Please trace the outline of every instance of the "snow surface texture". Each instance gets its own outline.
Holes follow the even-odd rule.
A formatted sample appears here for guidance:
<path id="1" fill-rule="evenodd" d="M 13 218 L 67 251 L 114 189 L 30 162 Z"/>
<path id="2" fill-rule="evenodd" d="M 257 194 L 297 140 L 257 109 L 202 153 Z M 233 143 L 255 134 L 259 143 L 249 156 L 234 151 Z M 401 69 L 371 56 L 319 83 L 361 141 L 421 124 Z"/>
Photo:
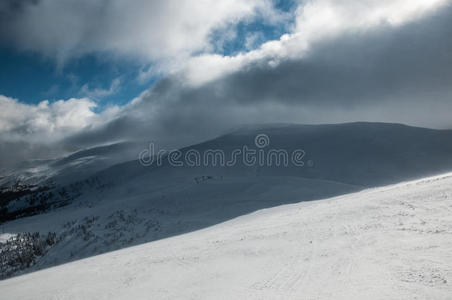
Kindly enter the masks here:
<path id="1" fill-rule="evenodd" d="M 319 201 L 305 202 L 261 210 L 205 229 L 120 250 L 6 280 L 0 282 L 1 299 L 205 299 L 450 299 L 452 292 L 452 174 L 440 176 L 369 190 Z"/>
<path id="2" fill-rule="evenodd" d="M 148 175 L 113 189 L 87 191 L 71 205 L 42 214 L 19 219 L 2 224 L 0 230 L 5 233 L 38 232 L 45 234 L 54 230 L 57 234 L 57 243 L 42 256 L 37 258 L 31 267 L 22 271 L 29 272 L 79 259 L 130 246 L 145 243 L 175 235 L 205 228 L 260 209 L 288 203 L 320 199 L 339 194 L 345 194 L 357 189 L 353 186 L 332 182 L 300 178 L 280 177 L 248 177 L 213 179 L 197 184 L 191 176 L 181 177 L 162 177 L 160 182 L 152 181 Z"/>
<path id="3" fill-rule="evenodd" d="M 220 149 L 228 153 L 245 145 L 253 148 L 256 135 L 264 133 L 270 138 L 270 148 L 287 150 L 302 149 L 306 150 L 306 159 L 315 163 L 304 167 L 246 166 L 240 162 L 232 167 L 173 167 L 169 165 L 142 167 L 137 160 L 116 164 L 128 156 L 129 146 L 122 144 L 83 150 L 65 158 L 37 164 L 45 167 L 43 172 L 31 172 L 28 164 L 5 177 L 0 182 L 24 182 L 25 186 L 15 185 L 0 202 L 7 218 L 0 219 L 0 250 L 12 255 L 2 255 L 0 277 L 21 276 L 0 283 L 0 296 L 14 295 L 15 283 L 47 272 L 74 265 L 73 274 L 54 276 L 72 283 L 77 287 L 40 284 L 30 288 L 37 298 L 65 298 L 67 289 L 69 298 L 97 298 L 91 284 L 99 285 L 98 293 L 123 298 L 134 292 L 137 285 L 139 298 L 208 298 L 214 296 L 272 298 L 339 298 L 353 295 L 352 291 L 336 293 L 331 287 L 323 291 L 323 282 L 344 286 L 345 277 L 359 293 L 355 297 L 370 295 L 379 299 L 390 294 L 391 298 L 417 296 L 429 298 L 444 298 L 443 290 L 448 292 L 450 277 L 446 262 L 451 260 L 441 252 L 451 232 L 444 222 L 451 204 L 437 195 L 437 185 L 426 182 L 418 200 L 411 187 L 403 185 L 399 188 L 406 196 L 377 190 L 330 200 L 318 201 L 271 209 L 282 205 L 324 199 L 360 191 L 364 189 L 449 172 L 452 168 L 452 131 L 417 128 L 394 124 L 372 123 L 353 123 L 330 125 L 278 125 L 245 127 L 210 141 L 182 149 L 183 153 L 191 149 L 201 152 L 210 149 Z M 412 243 L 423 246 L 423 238 L 428 244 L 436 236 L 440 237 L 434 248 L 415 251 L 405 260 L 400 253 L 409 252 Z M 41 239 L 33 239 L 33 243 L 22 242 L 21 236 L 47 236 L 55 231 L 55 239 L 41 251 Z M 387 281 L 377 272 L 379 267 L 395 278 L 382 287 L 378 283 Z M 402 226 L 419 217 L 422 223 L 412 232 Z M 254 229 L 256 236 L 234 229 L 241 223 Z M 427 222 L 438 209 L 441 202 L 446 211 L 435 220 Z M 121 282 L 124 276 L 130 276 L 130 291 Z M 134 266 L 143 280 L 133 280 Z M 449 197 L 446 183 L 450 180 L 444 177 L 444 195 Z M 414 202 L 414 210 L 399 201 Z M 15 245 L 24 250 L 24 255 L 15 253 Z M 128 251 L 141 251 L 134 259 Z M 104 257 L 117 257 L 118 265 Z M 403 245 L 404 233 L 411 242 Z M 426 295 L 420 290 L 420 286 L 427 286 Z M 420 269 L 418 259 L 428 270 Z M 382 294 L 374 292 L 380 289 L 389 291 Z M 399 263 L 398 272 L 390 268 Z M 185 270 L 176 264 L 189 265 Z M 398 288 L 406 292 L 402 294 L 395 292 Z M 396 285 L 411 281 L 412 285 Z M 228 277 L 232 283 L 226 289 Z M 124 248 L 124 252 L 110 252 Z M 407 289 L 413 285 L 413 294 Z M 381 250 L 391 250 L 384 255 Z"/>

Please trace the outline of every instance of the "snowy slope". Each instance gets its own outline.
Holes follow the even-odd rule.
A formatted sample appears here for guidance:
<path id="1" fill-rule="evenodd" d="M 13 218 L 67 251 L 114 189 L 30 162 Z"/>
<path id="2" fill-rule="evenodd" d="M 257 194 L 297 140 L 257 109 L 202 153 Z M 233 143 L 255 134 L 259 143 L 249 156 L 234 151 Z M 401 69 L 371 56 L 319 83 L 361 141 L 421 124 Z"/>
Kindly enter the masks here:
<path id="1" fill-rule="evenodd" d="M 136 246 L 2 281 L 0 287 L 2 299 L 174 299 L 182 298 L 201 299 L 391 299 L 450 299 L 452 292 L 452 174 L 379 188 L 319 201 L 305 202 L 262 210 L 201 230 Z"/>
<path id="2" fill-rule="evenodd" d="M 202 154 L 211 149 L 219 149 L 225 152 L 228 161 L 233 151 L 246 146 L 252 149 L 258 149 L 255 144 L 255 137 L 264 133 L 269 139 L 269 145 L 262 149 L 266 152 L 273 149 L 282 149 L 290 153 L 298 149 L 305 151 L 304 167 L 290 165 L 279 167 L 273 166 L 253 167 L 245 166 L 241 160 L 232 167 L 215 167 L 211 165 L 199 167 L 171 167 L 165 159 L 162 166 L 158 167 L 154 165 L 144 168 L 134 161 L 114 166 L 98 174 L 104 180 L 122 184 L 126 181 L 133 181 L 137 178 L 146 177 L 151 180 L 169 176 L 213 175 L 218 176 L 289 176 L 334 181 L 357 186 L 368 187 L 380 186 L 452 171 L 452 130 L 437 130 L 413 127 L 398 124 L 376 123 L 369 122 L 323 125 L 307 125 L 287 124 L 254 126 L 242 128 L 209 141 L 181 149 L 182 157 L 189 151 L 194 150 Z"/>
<path id="3" fill-rule="evenodd" d="M 292 177 L 248 177 L 213 179 L 198 184 L 189 176 L 177 178 L 162 178 L 161 182 L 151 182 L 146 178 L 116 188 L 112 187 L 101 191 L 87 191 L 72 204 L 43 214 L 22 218 L 2 224 L 0 230 L 9 234 L 38 231 L 42 234 L 55 231 L 60 239 L 45 255 L 38 258 L 32 267 L 25 269 L 24 272 L 29 272 L 133 245 L 141 244 L 175 235 L 205 228 L 260 209 L 294 202 L 314 200 L 355 191 L 357 187 L 333 182 Z"/>
<path id="4" fill-rule="evenodd" d="M 92 176 L 97 172 L 113 165 L 136 158 L 138 153 L 143 147 L 136 143 L 120 143 L 82 150 L 65 157 L 46 160 L 39 160 L 25 161 L 12 168 L 0 170 L 0 224 L 13 219 L 45 212 L 53 208 L 67 205 L 84 192 L 82 189 L 87 186 L 102 185 Z"/>
<path id="5" fill-rule="evenodd" d="M 136 158 L 136 154 L 144 145 L 128 142 L 114 144 L 96 147 L 78 151 L 64 157 L 45 160 L 33 160 L 21 162 L 15 166 L 1 170 L 0 187 L 5 186 L 10 186 L 18 183 L 30 185 L 45 185 L 64 184 L 85 178 L 101 170 L 116 164 Z"/>
<path id="6" fill-rule="evenodd" d="M 255 135 L 266 133 L 270 139 L 270 148 L 290 150 L 303 148 L 306 152 L 306 159 L 314 162 L 312 166 L 298 167 L 249 167 L 240 162 L 231 167 L 173 167 L 169 165 L 143 167 L 136 160 L 112 166 L 97 173 L 82 163 L 81 168 L 71 168 L 88 157 L 95 156 L 94 162 L 103 157 L 115 157 L 126 149 L 113 147 L 97 148 L 77 153 L 52 164 L 61 167 L 61 182 L 75 180 L 65 185 L 61 184 L 57 187 L 12 201 L 1 199 L 0 214 L 5 207 L 8 211 L 0 215 L 6 217 L 0 220 L 0 242 L 16 234 L 39 232 L 44 238 L 49 232 L 57 234 L 57 242 L 32 259 L 32 263 L 24 269 L 20 265 L 13 268 L 0 264 L 0 278 L 13 276 L 128 247 L 143 244 L 209 227 L 259 210 L 287 204 L 323 199 L 358 191 L 368 187 L 373 187 L 452 170 L 452 131 L 417 128 L 394 124 L 370 123 L 353 123 L 330 125 L 275 125 L 242 128 L 213 140 L 182 149 L 183 153 L 192 149 L 202 152 L 209 149 L 220 149 L 228 153 L 245 145 L 253 148 Z M 6 259 L 6 265 L 12 260 Z"/>

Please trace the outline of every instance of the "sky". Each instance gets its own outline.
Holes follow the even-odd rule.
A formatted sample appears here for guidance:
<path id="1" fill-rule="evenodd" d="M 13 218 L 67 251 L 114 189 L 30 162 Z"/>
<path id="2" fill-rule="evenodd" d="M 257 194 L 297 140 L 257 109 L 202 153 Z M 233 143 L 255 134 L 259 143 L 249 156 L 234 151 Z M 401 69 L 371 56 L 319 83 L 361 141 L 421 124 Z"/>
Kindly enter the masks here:
<path id="1" fill-rule="evenodd" d="M 452 67 L 452 8 L 450 0 L 206 0 L 202 1 L 178 0 L 158 1 L 92 0 L 4 0 L 0 5 L 0 167 L 24 160 L 59 156 L 79 149 L 118 142 L 154 140 L 164 145 L 181 146 L 211 138 L 245 124 L 288 122 L 313 124 L 361 121 L 392 122 L 434 128 L 452 128 Z"/>
<path id="2" fill-rule="evenodd" d="M 160 43 L 168 43 L 167 47 L 171 47 L 172 40 L 166 41 L 167 37 L 153 36 L 152 32 L 143 31 L 151 36 L 151 40 L 142 53 L 139 49 L 143 47 L 140 40 L 129 39 L 119 34 L 113 38 L 124 39 L 125 48 L 120 55 L 116 45 L 99 45 L 94 41 L 90 41 L 91 45 L 84 45 L 85 39 L 90 39 L 91 25 L 84 28 L 76 28 L 89 20 L 89 24 L 111 6 L 111 12 L 103 15 L 105 26 L 111 26 L 120 12 L 119 7 L 131 5 L 124 1 L 118 1 L 114 4 L 103 4 L 90 1 L 82 1 L 78 8 L 79 14 L 73 15 L 69 7 L 75 5 L 78 1 L 62 1 L 68 4 L 45 4 L 53 1 L 14 1 L 0 3 L 0 13 L 6 17 L 0 47 L 0 90 L 3 95 L 18 99 L 25 103 L 36 104 L 43 100 L 55 101 L 75 97 L 89 97 L 96 101 L 101 110 L 109 105 L 124 105 L 151 86 L 167 72 L 159 64 L 175 58 L 180 54 L 213 53 L 224 55 L 234 55 L 242 51 L 250 50 L 269 40 L 277 39 L 288 30 L 287 26 L 292 20 L 289 14 L 284 21 L 268 21 L 265 15 L 254 12 L 248 12 L 240 19 L 232 20 L 230 24 L 212 24 L 208 31 L 197 33 L 201 35 L 199 45 L 176 45 L 174 57 L 165 57 L 151 49 L 158 48 Z M 123 35 L 132 35 L 136 34 L 135 25 L 152 26 L 154 22 L 160 27 L 172 25 L 144 20 L 146 15 L 142 16 L 143 20 L 134 20 L 135 10 L 140 8 L 147 9 L 159 8 L 158 4 L 137 1 L 136 7 L 130 9 L 130 13 L 125 14 L 124 27 L 129 27 Z M 271 9 L 282 16 L 295 8 L 295 1 L 273 1 Z M 171 11 L 178 7 L 161 8 L 163 18 L 170 18 Z M 55 32 L 49 32 L 54 25 L 58 26 L 62 23 L 62 28 Z M 50 14 L 52 19 L 45 21 L 39 19 Z M 64 18 L 53 14 L 68 14 Z M 103 36 L 105 30 L 94 34 Z M 194 26 L 203 26 L 202 22 Z M 120 25 L 117 30 L 124 30 Z M 74 36 L 80 40 L 73 41 Z M 182 53 L 188 50 L 193 53 Z M 195 29 L 200 32 L 205 29 Z M 90 12 L 97 9 L 97 13 Z M 102 38 L 97 36 L 92 39 Z M 37 40 L 31 43 L 31 39 Z"/>

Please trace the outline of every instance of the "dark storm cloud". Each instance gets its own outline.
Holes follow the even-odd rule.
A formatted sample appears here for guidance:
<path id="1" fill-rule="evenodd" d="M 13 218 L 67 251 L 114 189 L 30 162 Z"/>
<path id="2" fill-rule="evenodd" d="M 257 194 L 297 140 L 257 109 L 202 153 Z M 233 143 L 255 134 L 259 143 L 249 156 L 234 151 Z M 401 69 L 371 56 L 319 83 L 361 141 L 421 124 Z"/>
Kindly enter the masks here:
<path id="1" fill-rule="evenodd" d="M 12 14 L 23 11 L 24 8 L 28 5 L 36 5 L 38 4 L 40 0 L 3 0 L 0 5 L 0 13 L 11 14 Z"/>
<path id="2" fill-rule="evenodd" d="M 452 119 L 449 114 L 452 110 L 452 10 L 450 6 L 429 17 L 401 27 L 381 26 L 373 30 L 342 36 L 316 44 L 304 58 L 297 60 L 287 60 L 274 67 L 270 67 L 265 59 L 248 66 L 242 70 L 195 88 L 188 86 L 177 77 L 165 79 L 152 88 L 143 98 L 142 102 L 126 110 L 122 117 L 93 132 L 86 132 L 70 139 L 79 143 L 92 142 L 120 138 L 149 139 L 183 143 L 208 138 L 240 124 L 274 122 L 326 123 L 364 120 L 398 122 L 431 127 L 452 127 Z"/>
<path id="3" fill-rule="evenodd" d="M 149 0 L 136 0 L 132 1 L 122 0 L 67 0 L 61 1 L 43 0 L 0 1 L 0 43 L 15 47 L 20 50 L 29 50 L 54 60 L 61 66 L 70 60 L 89 54 L 108 54 L 114 56 L 131 58 L 149 63 L 155 62 L 163 64 L 173 60 L 183 60 L 195 52 L 202 52 L 211 48 L 210 34 L 214 30 L 222 30 L 242 20 L 262 15 L 266 16 L 270 23 L 282 22 L 283 14 L 274 8 L 271 1 L 253 0 L 210 0 L 202 1 L 180 0 L 153 1 Z"/>
<path id="4" fill-rule="evenodd" d="M 0 43 L 6 43 L 6 40 L 10 38 L 13 30 L 12 24 L 14 20 L 24 13 L 24 11 L 27 7 L 39 4 L 40 0 L 2 0 L 0 3 Z"/>
<path id="5" fill-rule="evenodd" d="M 452 73 L 452 11 L 450 7 L 427 19 L 395 29 L 384 27 L 377 30 L 343 36 L 316 45 L 307 56 L 299 60 L 285 61 L 274 69 L 263 64 L 238 72 L 212 85 L 227 92 L 226 98 L 242 103 L 260 103 L 264 101 L 284 102 L 292 104 L 319 105 L 325 104 L 331 107 L 341 107 L 358 106 L 386 101 L 398 101 L 401 96 L 411 97 L 413 106 L 418 102 L 451 101 L 447 94 L 451 91 Z M 436 92 L 444 94 L 442 99 L 419 99 L 418 95 L 425 92 Z M 207 91 L 212 89 L 212 86 L 201 88 Z"/>
<path id="6" fill-rule="evenodd" d="M 299 59 L 283 60 L 276 66 L 269 66 L 270 58 L 264 58 L 244 66 L 238 71 L 196 87 L 190 86 L 179 73 L 164 79 L 142 95 L 140 102 L 129 105 L 112 121 L 66 138 L 58 144 L 63 148 L 70 149 L 127 140 L 156 141 L 163 146 L 181 146 L 210 138 L 243 124 L 276 122 L 327 123 L 359 121 L 375 121 L 404 123 L 412 125 L 441 128 L 452 127 L 452 45 L 452 6 L 446 6 L 426 17 L 399 27 L 384 25 L 348 33 L 313 44 L 308 53 Z"/>

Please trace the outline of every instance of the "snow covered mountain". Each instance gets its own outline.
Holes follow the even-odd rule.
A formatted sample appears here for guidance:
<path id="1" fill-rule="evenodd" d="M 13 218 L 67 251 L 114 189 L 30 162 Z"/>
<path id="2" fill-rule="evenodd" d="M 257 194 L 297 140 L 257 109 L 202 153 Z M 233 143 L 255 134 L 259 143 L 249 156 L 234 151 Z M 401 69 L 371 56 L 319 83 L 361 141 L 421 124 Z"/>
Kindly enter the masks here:
<path id="1" fill-rule="evenodd" d="M 6 280 L 0 282 L 1 297 L 7 299 L 149 299 L 210 299 L 214 298 L 239 299 L 450 299 L 452 286 L 452 174 L 440 176 L 384 187 L 319 201 L 305 202 L 257 211 L 205 229 L 120 250 Z M 259 194 L 242 192 L 259 200 Z M 100 220 L 96 219 L 92 224 L 94 229 Z"/>
<path id="2" fill-rule="evenodd" d="M 143 166 L 137 159 L 104 168 L 81 168 L 82 172 L 77 172 L 78 162 L 101 152 L 110 157 L 123 157 L 115 147 L 78 153 L 53 163 L 52 166 L 61 166 L 53 186 L 36 186 L 34 190 L 16 191 L 12 195 L 4 192 L 1 199 L 1 215 L 0 233 L 4 233 L 0 244 L 2 253 L 1 276 L 8 277 L 19 275 L 131 246 L 135 246 L 202 229 L 260 210 L 287 204 L 323 199 L 359 191 L 366 188 L 380 186 L 452 171 L 452 131 L 417 128 L 394 124 L 372 123 L 352 123 L 331 125 L 291 125 L 251 126 L 239 129 L 210 141 L 181 149 L 179 155 L 184 158 L 189 151 L 202 154 L 212 150 L 221 150 L 229 161 L 234 150 L 246 147 L 265 153 L 282 149 L 289 153 L 303 149 L 302 165 L 247 164 L 241 159 L 229 167 L 211 164 L 173 166 L 165 155 L 160 165 Z M 264 147 L 256 142 L 256 137 L 264 135 L 267 139 Z M 21 247 L 23 256 L 10 249 Z M 133 155 L 138 157 L 139 150 Z"/>
<path id="3" fill-rule="evenodd" d="M 25 161 L 15 167 L 2 170 L 0 178 L 0 223 L 9 220 L 24 216 L 36 214 L 52 208 L 66 205 L 72 202 L 72 200 L 80 195 L 78 187 L 86 185 L 95 185 L 97 181 L 87 179 L 97 172 L 118 163 L 136 158 L 138 153 L 143 146 L 137 143 L 127 142 L 97 147 L 76 152 L 63 158 L 48 160 L 39 160 Z M 68 191 L 66 186 L 75 184 L 77 188 Z"/>
<path id="4" fill-rule="evenodd" d="M 96 147 L 78 151 L 65 157 L 54 159 L 25 161 L 15 166 L 1 170 L 0 187 L 11 187 L 17 185 L 28 186 L 61 185 L 69 183 L 76 179 L 80 179 L 91 175 L 96 172 L 118 163 L 134 159 L 138 150 L 144 146 L 137 143 L 127 142 Z"/>

